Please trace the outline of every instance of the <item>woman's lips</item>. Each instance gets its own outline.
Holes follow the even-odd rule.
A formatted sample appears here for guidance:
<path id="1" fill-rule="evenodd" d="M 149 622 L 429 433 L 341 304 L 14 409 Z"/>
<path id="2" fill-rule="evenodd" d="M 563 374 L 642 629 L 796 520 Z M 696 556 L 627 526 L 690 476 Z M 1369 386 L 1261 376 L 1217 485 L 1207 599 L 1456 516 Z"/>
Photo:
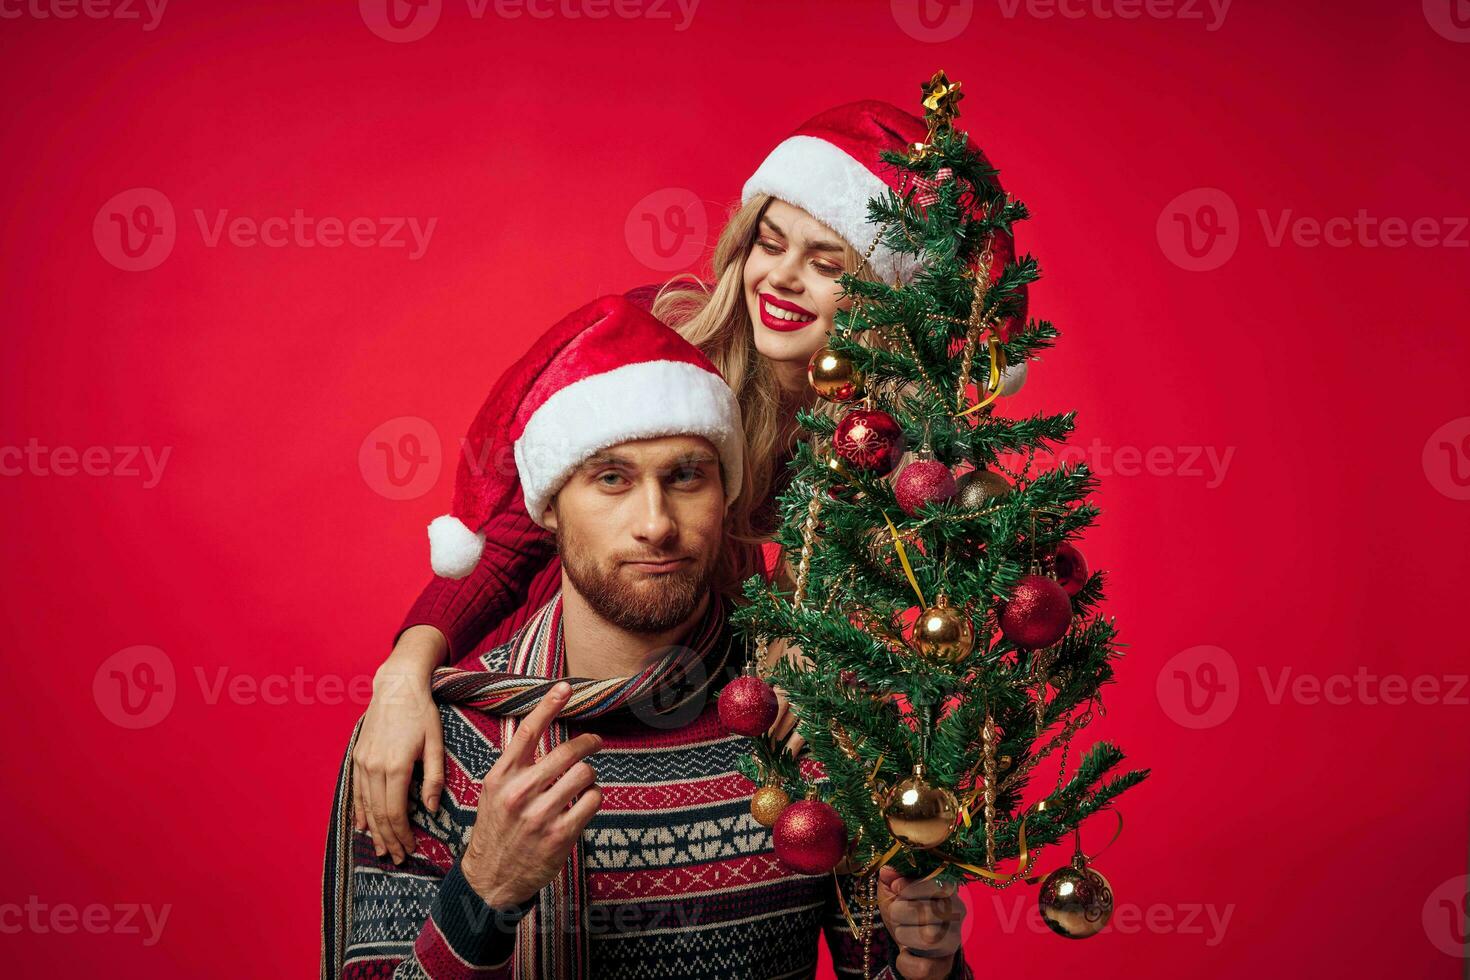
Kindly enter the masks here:
<path id="1" fill-rule="evenodd" d="M 762 293 L 758 295 L 761 322 L 770 329 L 782 332 L 791 332 L 800 330 L 814 322 L 816 317 L 798 306 L 782 301 L 770 294 Z M 771 311 L 773 307 L 786 312 L 799 314 L 805 318 L 798 320 L 784 318 Z"/>

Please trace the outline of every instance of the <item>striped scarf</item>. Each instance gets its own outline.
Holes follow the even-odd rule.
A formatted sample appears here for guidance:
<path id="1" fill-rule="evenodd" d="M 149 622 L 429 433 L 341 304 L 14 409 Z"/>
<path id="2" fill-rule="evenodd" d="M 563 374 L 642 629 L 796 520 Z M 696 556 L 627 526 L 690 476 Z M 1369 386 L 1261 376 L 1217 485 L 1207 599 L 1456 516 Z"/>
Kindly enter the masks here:
<path id="1" fill-rule="evenodd" d="M 513 636 L 507 672 L 443 667 L 435 671 L 431 689 L 437 703 L 470 708 L 500 718 L 501 748 L 508 744 L 521 720 L 559 680 L 572 685 L 570 699 L 542 737 L 537 753 L 538 759 L 567 739 L 567 721 L 595 718 L 626 707 L 655 726 L 661 716 L 677 717 L 679 711 L 723 682 L 731 654 L 725 607 L 718 594 L 712 594 L 706 611 L 687 636 L 634 676 L 599 679 L 564 677 L 566 665 L 560 591 Z M 519 921 L 513 975 L 518 978 L 581 978 L 589 976 L 588 946 L 581 921 L 585 898 L 583 842 L 579 837 L 558 877 L 541 889 L 536 910 Z M 351 757 L 358 733 L 354 731 L 338 782 L 326 861 L 323 901 L 323 976 L 338 978 L 350 929 L 352 861 Z"/>

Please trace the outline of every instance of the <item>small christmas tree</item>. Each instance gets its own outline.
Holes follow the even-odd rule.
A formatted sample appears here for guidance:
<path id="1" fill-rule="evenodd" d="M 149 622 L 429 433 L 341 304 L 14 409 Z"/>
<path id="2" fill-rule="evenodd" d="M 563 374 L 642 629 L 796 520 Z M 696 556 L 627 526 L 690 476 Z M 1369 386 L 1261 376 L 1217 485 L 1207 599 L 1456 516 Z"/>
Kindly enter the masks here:
<path id="1" fill-rule="evenodd" d="M 736 621 L 764 657 L 766 643 L 790 642 L 801 654 L 775 663 L 769 680 L 786 691 L 811 754 L 830 777 L 820 801 L 782 745 L 758 735 L 741 769 L 761 786 L 752 804 L 758 820 L 774 827 L 777 856 L 799 871 L 823 872 L 841 860 L 847 870 L 870 876 L 885 862 L 907 876 L 1006 885 L 1029 872 L 1039 847 L 1059 841 L 1148 772 L 1116 772 L 1124 754 L 1110 743 L 1095 744 L 1066 779 L 1069 741 L 1094 715 L 1118 654 L 1113 622 L 1098 615 L 1104 583 L 1072 543 L 1099 514 L 1084 498 L 1098 485 L 1084 463 L 1032 474 L 1036 451 L 1067 439 L 1074 413 L 1005 419 L 996 409 L 1021 385 L 1028 359 L 1053 345 L 1058 333 L 1047 321 L 1025 321 L 1025 287 L 1039 277 L 1035 260 L 997 258 L 1027 208 L 1004 194 L 983 155 L 953 125 L 961 88 L 939 72 L 923 87 L 927 140 L 882 159 L 905 172 L 901 190 L 868 201 L 869 216 L 885 245 L 922 263 L 905 286 L 843 277 L 852 305 L 838 317 L 829 345 L 812 359 L 810 378 L 819 395 L 846 411 L 840 418 L 804 410 L 798 420 L 810 437 L 798 447 L 792 480 L 782 497 L 779 540 L 795 567 L 793 592 L 751 578 Z M 753 675 L 727 688 L 731 715 L 770 696 Z M 1061 902 L 1102 880 L 1078 858 Z M 1049 756 L 1059 769 L 1055 787 L 1031 790 L 1032 773 Z M 1060 924 L 1046 916 L 1063 935 L 1091 935 L 1102 923 Z M 917 457 L 895 473 L 906 447 L 918 447 Z"/>

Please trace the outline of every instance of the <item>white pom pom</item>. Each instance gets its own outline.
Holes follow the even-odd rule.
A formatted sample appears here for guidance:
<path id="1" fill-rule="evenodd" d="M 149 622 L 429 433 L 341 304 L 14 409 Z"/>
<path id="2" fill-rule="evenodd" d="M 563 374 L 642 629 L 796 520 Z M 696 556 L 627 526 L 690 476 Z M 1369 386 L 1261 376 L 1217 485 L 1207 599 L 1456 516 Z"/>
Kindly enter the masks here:
<path id="1" fill-rule="evenodd" d="M 1010 397 L 1020 391 L 1027 379 L 1027 364 L 1024 360 L 1018 363 L 1009 365 L 1002 370 L 999 389 L 1002 396 Z"/>
<path id="2" fill-rule="evenodd" d="M 437 575 L 455 579 L 465 578 L 475 568 L 483 552 L 485 537 L 483 532 L 473 532 L 459 519 L 450 515 L 443 515 L 430 522 L 428 532 L 431 548 L 431 567 Z"/>

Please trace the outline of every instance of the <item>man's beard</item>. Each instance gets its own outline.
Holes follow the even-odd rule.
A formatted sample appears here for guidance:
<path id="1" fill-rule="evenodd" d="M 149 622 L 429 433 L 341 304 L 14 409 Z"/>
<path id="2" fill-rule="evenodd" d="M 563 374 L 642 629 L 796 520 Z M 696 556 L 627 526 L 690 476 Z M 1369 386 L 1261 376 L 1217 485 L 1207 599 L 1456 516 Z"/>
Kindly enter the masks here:
<path id="1" fill-rule="evenodd" d="M 599 616 L 618 627 L 631 633 L 654 634 L 665 632 L 687 621 L 710 592 L 716 555 L 707 556 L 702 562 L 696 555 L 694 561 L 675 571 L 649 576 L 637 576 L 644 581 L 636 583 L 620 572 L 620 562 L 601 566 L 595 557 L 582 548 L 576 537 L 566 534 L 559 525 L 554 534 L 563 570 L 581 595 Z"/>

